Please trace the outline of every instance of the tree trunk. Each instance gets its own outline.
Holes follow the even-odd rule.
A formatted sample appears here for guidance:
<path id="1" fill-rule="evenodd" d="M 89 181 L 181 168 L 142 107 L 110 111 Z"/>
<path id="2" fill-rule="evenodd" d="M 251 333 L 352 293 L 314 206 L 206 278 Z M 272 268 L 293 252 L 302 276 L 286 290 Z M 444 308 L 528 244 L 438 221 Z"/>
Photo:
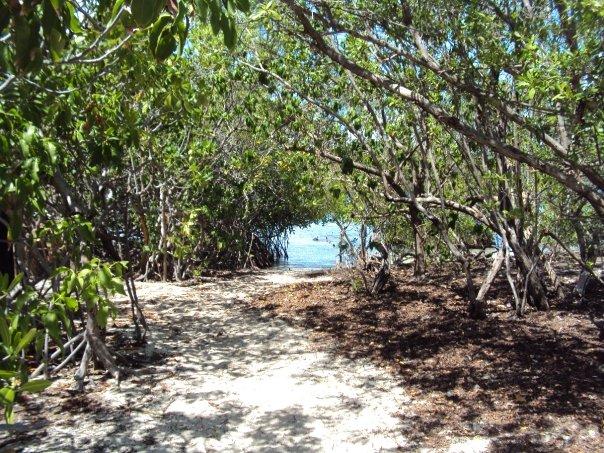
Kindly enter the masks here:
<path id="1" fill-rule="evenodd" d="M 147 249 L 150 244 L 150 235 L 146 215 L 142 206 L 142 204 L 138 198 L 134 196 L 133 200 L 132 205 L 138 217 L 140 230 L 142 235 L 143 243 L 142 251 L 141 252 L 138 267 L 139 271 L 141 274 L 145 272 L 145 267 L 147 264 L 149 255 Z"/>
<path id="2" fill-rule="evenodd" d="M 382 261 L 382 265 L 379 270 L 375 277 L 370 293 L 373 294 L 377 294 L 382 291 L 389 280 L 390 276 L 389 267 L 387 259 Z"/>
<path id="3" fill-rule="evenodd" d="M 492 284 L 503 263 L 504 259 L 504 252 L 502 248 L 495 256 L 491 267 L 484 281 L 479 290 L 478 294 L 476 298 L 477 303 L 482 304 L 486 301 L 486 295 Z"/>
<path id="4" fill-rule="evenodd" d="M 508 238 L 510 246 L 514 253 L 518 266 L 518 270 L 523 281 L 527 280 L 527 284 L 526 287 L 529 298 L 529 302 L 537 308 L 541 310 L 548 310 L 549 308 L 546 291 L 538 272 L 538 268 L 533 268 L 534 262 L 530 257 L 525 248 L 521 246 L 515 238 Z M 533 259 L 540 259 L 537 256 Z"/>
<path id="5" fill-rule="evenodd" d="M 167 223 L 166 204 L 166 200 L 165 189 L 163 185 L 160 188 L 160 206 L 161 210 L 160 217 L 160 251 L 162 258 L 161 278 L 163 282 L 167 281 L 168 268 L 167 245 Z"/>
<path id="6" fill-rule="evenodd" d="M 367 227 L 365 223 L 362 223 L 360 229 L 359 235 L 360 239 L 360 243 L 359 260 L 362 267 L 366 266 L 367 258 Z"/>
<path id="7" fill-rule="evenodd" d="M 412 205 L 409 207 L 411 223 L 414 237 L 414 276 L 422 276 L 425 272 L 425 259 L 424 238 L 421 231 L 421 223 L 418 209 Z"/>
<path id="8" fill-rule="evenodd" d="M 94 315 L 91 311 L 87 310 L 87 314 L 86 331 L 85 336 L 93 354 L 110 374 L 116 379 L 119 385 L 120 379 L 120 371 L 116 364 L 107 347 L 101 338 L 99 329 L 95 321 Z"/>
<path id="9" fill-rule="evenodd" d="M 483 301 L 477 299 L 476 294 L 475 287 L 473 282 L 470 264 L 468 260 L 464 258 L 462 262 L 462 266 L 466 277 L 466 286 L 468 293 L 468 298 L 470 302 L 469 308 L 470 316 L 476 319 L 484 319 L 486 316 L 486 309 L 485 305 Z"/>

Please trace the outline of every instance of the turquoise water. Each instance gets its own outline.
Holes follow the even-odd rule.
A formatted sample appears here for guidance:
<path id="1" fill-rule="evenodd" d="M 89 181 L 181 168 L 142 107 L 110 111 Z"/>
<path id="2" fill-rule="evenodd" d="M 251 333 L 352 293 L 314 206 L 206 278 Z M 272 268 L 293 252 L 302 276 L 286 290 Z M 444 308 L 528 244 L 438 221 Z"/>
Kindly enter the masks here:
<path id="1" fill-rule="evenodd" d="M 289 259 L 278 264 L 279 267 L 318 269 L 325 269 L 334 267 L 338 262 L 340 231 L 339 227 L 334 223 L 329 222 L 324 224 L 313 224 L 305 228 L 298 227 L 293 230 L 289 237 L 289 241 L 287 251 Z M 359 242 L 358 238 L 359 234 L 357 226 L 351 226 L 347 231 L 350 239 L 356 247 Z"/>

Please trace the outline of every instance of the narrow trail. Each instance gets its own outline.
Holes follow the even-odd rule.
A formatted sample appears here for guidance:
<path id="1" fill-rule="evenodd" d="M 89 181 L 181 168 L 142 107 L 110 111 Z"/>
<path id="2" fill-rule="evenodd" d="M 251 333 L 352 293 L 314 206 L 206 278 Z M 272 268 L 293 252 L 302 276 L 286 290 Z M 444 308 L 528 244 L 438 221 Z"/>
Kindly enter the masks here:
<path id="1" fill-rule="evenodd" d="M 141 284 L 138 288 L 151 327 L 149 353 L 164 357 L 163 361 L 137 369 L 117 390 L 113 382 L 95 382 L 96 390 L 67 407 L 64 396 L 71 384 L 68 379 L 55 383 L 47 399 L 29 430 L 34 436 L 20 445 L 27 451 L 293 451 L 298 452 L 321 451 L 393 451 L 405 448 L 406 440 L 400 434 L 408 400 L 401 382 L 388 372 L 361 359 L 353 361 L 319 347 L 309 339 L 310 331 L 290 326 L 283 321 L 246 307 L 245 300 L 281 285 L 310 280 L 300 271 L 272 272 L 264 271 L 194 286 L 154 283 Z M 29 415 L 22 411 L 19 418 L 24 419 Z"/>

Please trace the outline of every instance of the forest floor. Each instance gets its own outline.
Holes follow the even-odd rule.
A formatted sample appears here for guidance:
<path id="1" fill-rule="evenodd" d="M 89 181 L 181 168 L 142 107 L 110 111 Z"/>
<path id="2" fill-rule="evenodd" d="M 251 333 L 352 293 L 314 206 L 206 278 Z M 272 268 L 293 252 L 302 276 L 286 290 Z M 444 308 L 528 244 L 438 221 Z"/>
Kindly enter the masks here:
<path id="1" fill-rule="evenodd" d="M 95 371 L 83 394 L 74 392 L 73 370 L 67 370 L 44 394 L 28 397 L 17 411 L 17 424 L 0 426 L 0 448 L 21 451 L 299 451 L 599 451 L 604 440 L 602 312 L 571 305 L 558 305 L 549 313 L 531 313 L 523 320 L 514 319 L 496 288 L 488 319 L 479 322 L 468 319 L 460 282 L 443 273 L 415 282 L 405 271 L 396 275 L 397 285 L 375 300 L 351 290 L 350 277 L 344 273 L 329 274 L 271 270 L 230 274 L 187 283 L 142 283 L 136 286 L 150 326 L 148 345 L 133 345 L 125 301 L 118 301 L 122 314 L 108 330 L 109 345 L 120 346 L 119 364 L 130 371 L 119 388 L 100 371 Z"/>
<path id="2" fill-rule="evenodd" d="M 406 450 L 423 450 L 450 451 L 453 439 L 468 439 L 462 451 L 573 451 L 582 452 L 601 451 L 604 443 L 604 290 L 594 291 L 583 305 L 572 297 L 552 302 L 552 309 L 547 312 L 530 311 L 522 320 L 517 318 L 509 305 L 509 288 L 504 280 L 497 280 L 491 290 L 487 319 L 479 321 L 468 318 L 464 278 L 455 278 L 450 270 L 443 269 L 422 279 L 415 279 L 410 271 L 400 270 L 394 273 L 394 283 L 386 293 L 374 298 L 353 289 L 361 284 L 354 272 L 339 272 L 331 281 L 320 283 L 303 283 L 284 288 L 255 300 L 253 305 L 295 325 L 313 330 L 317 340 L 330 345 L 343 356 L 355 360 L 370 360 L 400 378 L 410 401 L 399 412 Z M 570 278 L 566 294 L 573 294 Z"/>
<path id="3" fill-rule="evenodd" d="M 237 273 L 203 282 L 178 284 L 142 283 L 136 286 L 149 323 L 149 344 L 145 347 L 133 346 L 125 301 L 119 302 L 123 316 L 108 329 L 108 345 L 119 345 L 121 365 L 132 370 L 117 389 L 114 381 L 97 372 L 82 394 L 74 392 L 73 370 L 68 371 L 41 395 L 27 397 L 25 404 L 17 409 L 15 426 L 0 426 L 0 446 L 20 451 L 365 451 L 393 450 L 406 444 L 398 414 L 411 402 L 399 379 L 367 360 L 351 360 L 310 339 L 311 332 L 301 327 L 293 327 L 261 310 L 250 308 L 251 299 L 281 286 L 303 281 L 319 282 L 331 278 L 322 274 L 294 271 L 263 271 L 251 273 Z"/>

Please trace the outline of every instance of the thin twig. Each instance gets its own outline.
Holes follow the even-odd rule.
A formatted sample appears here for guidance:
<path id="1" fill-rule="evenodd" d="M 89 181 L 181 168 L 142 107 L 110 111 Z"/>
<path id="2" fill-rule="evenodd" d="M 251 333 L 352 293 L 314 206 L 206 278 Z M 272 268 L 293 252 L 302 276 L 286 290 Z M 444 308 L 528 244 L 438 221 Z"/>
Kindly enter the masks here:
<path id="1" fill-rule="evenodd" d="M 63 349 L 71 345 L 83 337 L 83 333 L 80 333 L 73 337 L 63 345 Z M 44 369 L 44 364 L 42 364 L 36 368 L 30 377 L 30 378 L 34 378 L 40 375 Z M 61 354 L 63 350 L 61 349 L 57 349 L 49 358 L 49 360 L 55 359 L 57 357 Z"/>

